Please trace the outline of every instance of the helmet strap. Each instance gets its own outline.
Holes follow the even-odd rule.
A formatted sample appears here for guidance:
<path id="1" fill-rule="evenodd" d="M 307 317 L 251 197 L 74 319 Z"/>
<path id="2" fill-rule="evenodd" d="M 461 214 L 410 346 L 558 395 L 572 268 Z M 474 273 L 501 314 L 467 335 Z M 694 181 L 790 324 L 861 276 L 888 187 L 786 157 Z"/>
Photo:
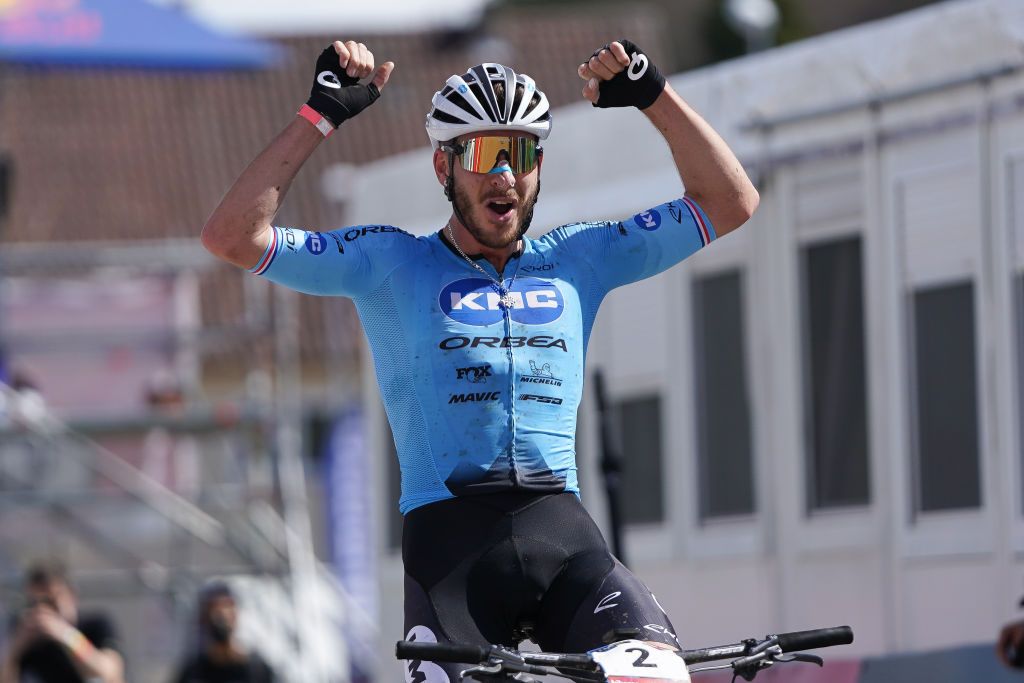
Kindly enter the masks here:
<path id="1" fill-rule="evenodd" d="M 454 152 L 450 151 L 448 154 L 448 174 L 445 181 L 444 188 L 445 197 L 454 205 Z"/>
<path id="2" fill-rule="evenodd" d="M 468 226 L 468 223 L 460 210 L 455 199 L 454 162 L 455 152 L 448 152 L 448 175 L 445 182 L 444 191 L 445 196 L 452 205 L 453 211 L 456 217 L 463 226 Z"/>

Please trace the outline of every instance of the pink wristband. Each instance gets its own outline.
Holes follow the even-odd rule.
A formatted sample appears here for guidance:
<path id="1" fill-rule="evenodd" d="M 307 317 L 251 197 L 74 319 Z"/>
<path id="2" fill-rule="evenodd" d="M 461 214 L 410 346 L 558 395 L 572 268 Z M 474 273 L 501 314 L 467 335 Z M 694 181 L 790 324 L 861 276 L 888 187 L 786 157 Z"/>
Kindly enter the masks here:
<path id="1" fill-rule="evenodd" d="M 302 117 L 314 125 L 321 133 L 325 138 L 329 137 L 335 130 L 333 124 L 325 117 L 308 105 L 304 104 L 298 112 L 298 116 Z"/>

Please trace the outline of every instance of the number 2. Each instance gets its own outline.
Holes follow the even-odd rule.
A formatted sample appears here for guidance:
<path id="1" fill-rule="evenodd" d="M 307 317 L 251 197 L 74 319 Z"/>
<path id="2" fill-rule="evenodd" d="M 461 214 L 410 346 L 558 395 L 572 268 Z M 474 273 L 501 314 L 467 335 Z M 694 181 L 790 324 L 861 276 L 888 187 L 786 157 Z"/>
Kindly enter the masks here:
<path id="1" fill-rule="evenodd" d="M 627 652 L 638 652 L 639 654 L 635 661 L 633 662 L 632 666 L 637 667 L 657 667 L 657 664 L 653 663 L 645 663 L 645 661 L 649 656 L 649 652 L 640 648 L 629 648 L 624 651 Z"/>

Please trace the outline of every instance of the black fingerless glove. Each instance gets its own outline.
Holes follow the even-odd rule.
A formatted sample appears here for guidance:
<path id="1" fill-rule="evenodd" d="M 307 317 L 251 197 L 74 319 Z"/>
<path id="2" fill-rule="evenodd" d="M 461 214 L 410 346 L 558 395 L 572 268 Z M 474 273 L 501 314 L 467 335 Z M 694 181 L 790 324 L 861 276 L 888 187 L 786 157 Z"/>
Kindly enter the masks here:
<path id="1" fill-rule="evenodd" d="M 625 69 L 608 81 L 600 81 L 598 101 L 593 106 L 603 108 L 634 106 L 642 110 L 653 104 L 665 87 L 666 79 L 638 46 L 623 38 L 620 42 L 631 61 Z"/>
<path id="2" fill-rule="evenodd" d="M 331 122 L 335 128 L 348 119 L 354 117 L 380 97 L 380 91 L 375 84 L 360 85 L 357 78 L 348 76 L 344 69 L 340 66 L 339 57 L 333 46 L 328 46 L 317 59 L 315 79 L 306 104 Z"/>

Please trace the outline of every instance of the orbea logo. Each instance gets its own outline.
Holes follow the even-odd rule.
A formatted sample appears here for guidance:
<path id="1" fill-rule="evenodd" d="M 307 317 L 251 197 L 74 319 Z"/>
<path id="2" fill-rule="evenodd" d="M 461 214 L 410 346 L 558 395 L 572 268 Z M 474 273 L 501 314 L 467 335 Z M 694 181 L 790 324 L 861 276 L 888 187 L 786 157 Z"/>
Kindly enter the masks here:
<path id="1" fill-rule="evenodd" d="M 653 231 L 657 230 L 661 222 L 661 217 L 659 212 L 653 208 L 649 210 L 638 214 L 633 217 L 633 221 L 641 228 L 648 231 Z"/>
<path id="2" fill-rule="evenodd" d="M 503 320 L 504 310 L 499 292 L 490 280 L 479 278 L 466 278 L 451 283 L 444 287 L 439 296 L 439 306 L 448 318 L 459 323 L 475 326 L 485 326 L 494 324 Z M 523 324 L 538 325 L 550 323 L 558 319 L 564 310 L 564 300 L 560 291 L 553 283 L 538 278 L 522 277 L 514 280 L 508 292 L 509 314 L 513 321 Z"/>

